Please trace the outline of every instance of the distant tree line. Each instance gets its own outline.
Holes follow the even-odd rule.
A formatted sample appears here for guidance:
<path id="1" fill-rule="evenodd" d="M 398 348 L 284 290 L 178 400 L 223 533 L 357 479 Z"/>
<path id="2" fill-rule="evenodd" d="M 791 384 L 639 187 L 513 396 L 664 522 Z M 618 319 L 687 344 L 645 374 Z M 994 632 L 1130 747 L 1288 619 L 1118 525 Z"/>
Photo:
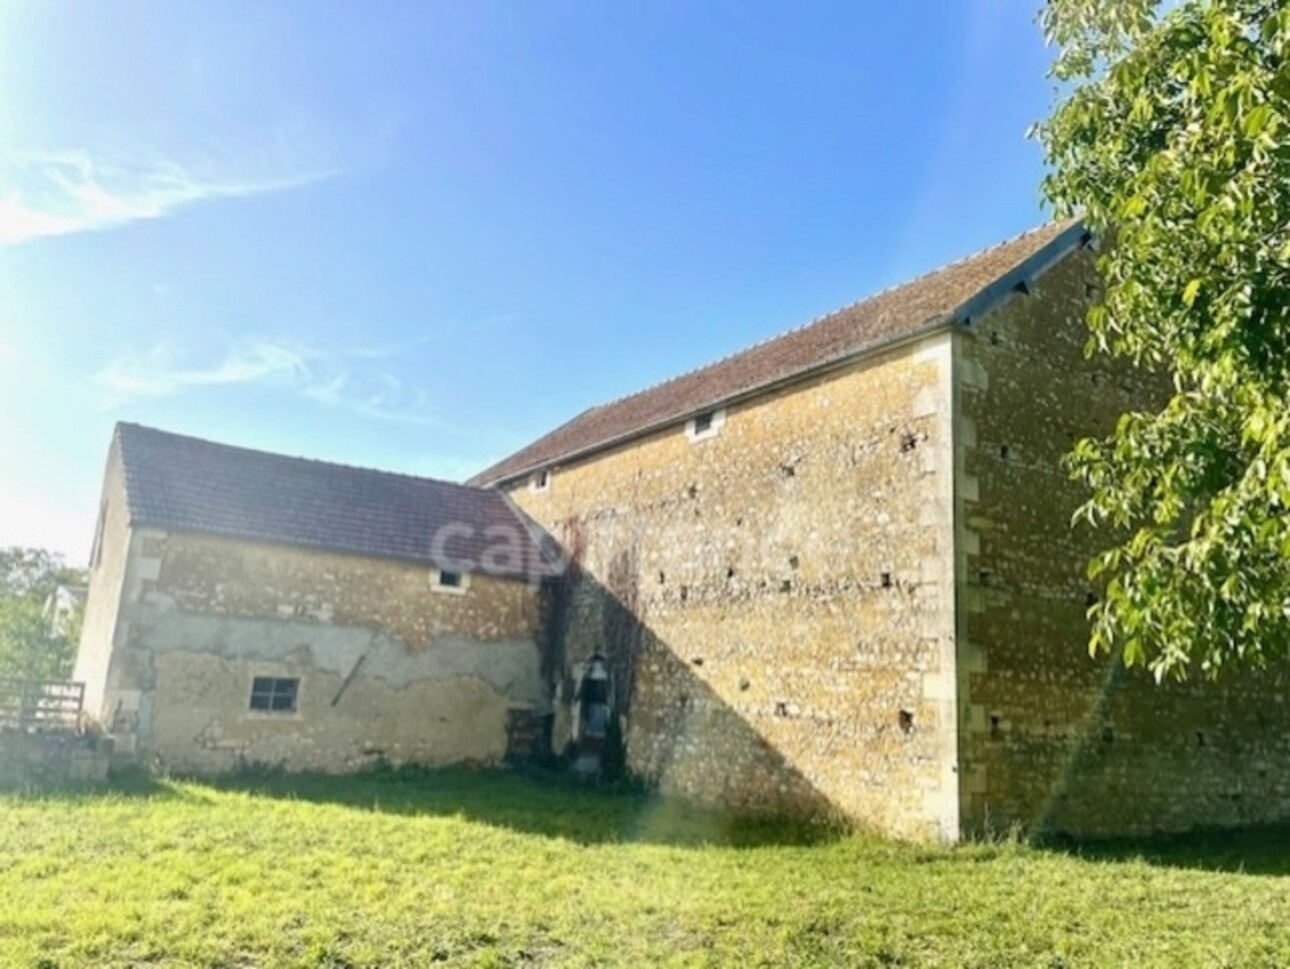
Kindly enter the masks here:
<path id="1" fill-rule="evenodd" d="M 61 623 L 55 623 L 45 608 L 60 586 L 73 588 L 84 587 L 88 581 L 87 571 L 67 565 L 61 555 L 40 549 L 9 547 L 0 549 L 0 677 L 60 679 L 71 675 L 83 617 L 79 608 Z"/>

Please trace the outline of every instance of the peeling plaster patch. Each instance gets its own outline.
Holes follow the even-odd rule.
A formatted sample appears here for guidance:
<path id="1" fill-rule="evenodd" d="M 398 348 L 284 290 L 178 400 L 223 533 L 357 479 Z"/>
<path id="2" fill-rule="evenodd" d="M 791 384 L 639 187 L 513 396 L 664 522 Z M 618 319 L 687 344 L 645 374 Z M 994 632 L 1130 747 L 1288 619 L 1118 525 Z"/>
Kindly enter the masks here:
<path id="1" fill-rule="evenodd" d="M 537 640 L 537 590 L 524 584 L 483 576 L 460 596 L 430 595 L 421 566 L 193 535 L 148 532 L 131 540 L 125 574 L 138 592 L 121 605 L 102 718 L 120 738 L 119 749 L 144 761 L 197 772 L 219 772 L 252 762 L 293 769 L 349 771 L 380 758 L 429 764 L 497 760 L 506 755 L 518 717 L 542 718 L 551 711 Z M 250 687 L 256 676 L 290 677 L 300 681 L 297 709 L 288 715 L 249 710 Z"/>
<path id="2" fill-rule="evenodd" d="M 537 703 L 543 693 L 532 640 L 480 642 L 465 637 L 444 635 L 437 638 L 432 648 L 414 653 L 396 639 L 364 628 L 324 626 L 300 622 L 230 617 L 214 617 L 186 612 L 169 612 L 152 616 L 135 616 L 136 631 L 131 643 L 156 654 L 179 651 L 191 654 L 205 652 L 244 662 L 276 661 L 299 656 L 312 669 L 344 676 L 360 654 L 367 656 L 364 677 L 383 679 L 394 687 L 428 677 L 476 676 L 502 691 L 518 691 L 523 700 Z"/>

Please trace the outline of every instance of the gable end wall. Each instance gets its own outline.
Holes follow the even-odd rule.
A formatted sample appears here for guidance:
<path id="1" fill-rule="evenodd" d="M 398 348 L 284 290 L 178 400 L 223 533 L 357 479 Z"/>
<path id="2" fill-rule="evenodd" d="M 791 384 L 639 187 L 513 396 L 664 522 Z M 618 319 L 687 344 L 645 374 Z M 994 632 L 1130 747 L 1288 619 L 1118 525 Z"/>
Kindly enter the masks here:
<path id="1" fill-rule="evenodd" d="M 95 550 L 96 557 L 91 564 L 84 619 L 72 679 L 85 684 L 84 711 L 90 719 L 101 723 L 105 717 L 105 690 L 118 630 L 118 620 L 131 543 L 131 532 L 122 465 L 116 445 L 110 447 L 101 494 L 99 519 L 96 525 Z"/>
<path id="2" fill-rule="evenodd" d="M 1078 438 L 1108 433 L 1121 412 L 1160 399 L 1161 384 L 1105 358 L 1086 360 L 1084 317 L 1096 278 L 1090 252 L 1079 251 L 1041 276 L 1030 296 L 1017 295 L 955 336 L 960 494 L 958 504 L 962 815 L 967 830 L 1022 826 L 1094 836 L 1257 822 L 1284 818 L 1290 808 L 1290 779 L 1280 767 L 1290 759 L 1290 676 L 1282 669 L 1206 683 L 1155 685 L 1145 671 L 1126 671 L 1087 654 L 1087 596 L 1097 594 L 1084 569 L 1101 536 L 1069 522 L 1084 493 L 1061 468 L 1060 461 Z"/>

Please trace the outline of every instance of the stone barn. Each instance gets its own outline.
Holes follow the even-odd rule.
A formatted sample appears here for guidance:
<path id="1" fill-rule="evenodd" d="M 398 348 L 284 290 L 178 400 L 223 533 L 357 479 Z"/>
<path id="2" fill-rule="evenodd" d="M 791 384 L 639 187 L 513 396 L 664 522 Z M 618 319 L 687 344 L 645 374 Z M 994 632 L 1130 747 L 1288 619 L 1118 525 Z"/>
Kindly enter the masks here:
<path id="1" fill-rule="evenodd" d="M 731 810 L 841 816 L 901 837 L 952 839 L 981 828 L 1013 825 L 1099 835 L 1275 820 L 1290 815 L 1288 677 L 1281 671 L 1166 687 L 1086 652 L 1086 611 L 1098 594 L 1084 570 L 1098 537 L 1070 525 L 1082 495 L 1060 464 L 1077 438 L 1106 432 L 1122 412 L 1159 397 L 1159 385 L 1104 358 L 1086 359 L 1084 315 L 1097 286 L 1089 236 L 1078 222 L 1048 225 L 654 387 L 588 410 L 460 486 L 251 452 L 122 425 L 112 446 L 78 673 L 107 726 L 141 757 L 205 771 L 251 762 L 345 770 L 380 758 L 416 762 L 491 761 L 538 746 L 565 753 L 586 723 L 592 684 L 598 744 L 622 753 L 628 770 L 666 793 Z"/>
<path id="2" fill-rule="evenodd" d="M 92 559 L 89 604 L 74 676 L 87 684 L 86 706 L 116 738 L 117 752 L 180 771 L 217 772 L 251 764 L 342 772 L 375 763 L 493 762 L 534 749 L 550 709 L 539 653 L 539 587 L 547 563 L 527 524 L 501 492 L 241 449 L 122 423 L 111 444 Z"/>
<path id="3" fill-rule="evenodd" d="M 850 306 L 698 370 L 587 411 L 472 479 L 503 491 L 563 544 L 571 563 L 553 600 L 551 630 L 567 674 L 556 684 L 556 744 L 569 730 L 568 699 L 581 662 L 596 652 L 609 660 L 630 769 L 668 792 L 736 809 L 839 814 L 902 836 L 956 839 L 963 831 L 1014 824 L 1094 835 L 1270 820 L 1290 815 L 1290 719 L 1286 673 L 1165 687 L 1088 655 L 1086 610 L 1097 594 L 1084 569 L 1097 538 L 1070 526 L 1082 494 L 1059 465 L 1077 438 L 1107 432 L 1119 415 L 1160 392 L 1106 358 L 1086 359 L 1084 315 L 1097 286 L 1088 236 L 1080 224 L 1050 225 Z"/>

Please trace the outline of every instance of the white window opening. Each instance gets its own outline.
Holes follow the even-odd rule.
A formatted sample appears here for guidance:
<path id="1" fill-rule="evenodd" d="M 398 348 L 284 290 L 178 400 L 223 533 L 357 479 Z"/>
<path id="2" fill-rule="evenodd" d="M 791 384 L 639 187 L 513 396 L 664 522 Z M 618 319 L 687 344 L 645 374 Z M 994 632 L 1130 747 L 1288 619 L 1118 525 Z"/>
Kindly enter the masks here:
<path id="1" fill-rule="evenodd" d="M 550 469 L 542 469 L 533 474 L 530 481 L 532 491 L 545 491 L 550 487 L 551 473 Z"/>
<path id="2" fill-rule="evenodd" d="M 469 584 L 469 574 L 461 571 L 436 569 L 431 573 L 431 586 L 434 591 L 455 594 L 465 594 Z"/>
<path id="3" fill-rule="evenodd" d="M 725 422 L 725 412 L 724 407 L 701 413 L 690 419 L 687 425 L 687 436 L 694 441 L 702 440 L 714 437 L 719 434 Z"/>

